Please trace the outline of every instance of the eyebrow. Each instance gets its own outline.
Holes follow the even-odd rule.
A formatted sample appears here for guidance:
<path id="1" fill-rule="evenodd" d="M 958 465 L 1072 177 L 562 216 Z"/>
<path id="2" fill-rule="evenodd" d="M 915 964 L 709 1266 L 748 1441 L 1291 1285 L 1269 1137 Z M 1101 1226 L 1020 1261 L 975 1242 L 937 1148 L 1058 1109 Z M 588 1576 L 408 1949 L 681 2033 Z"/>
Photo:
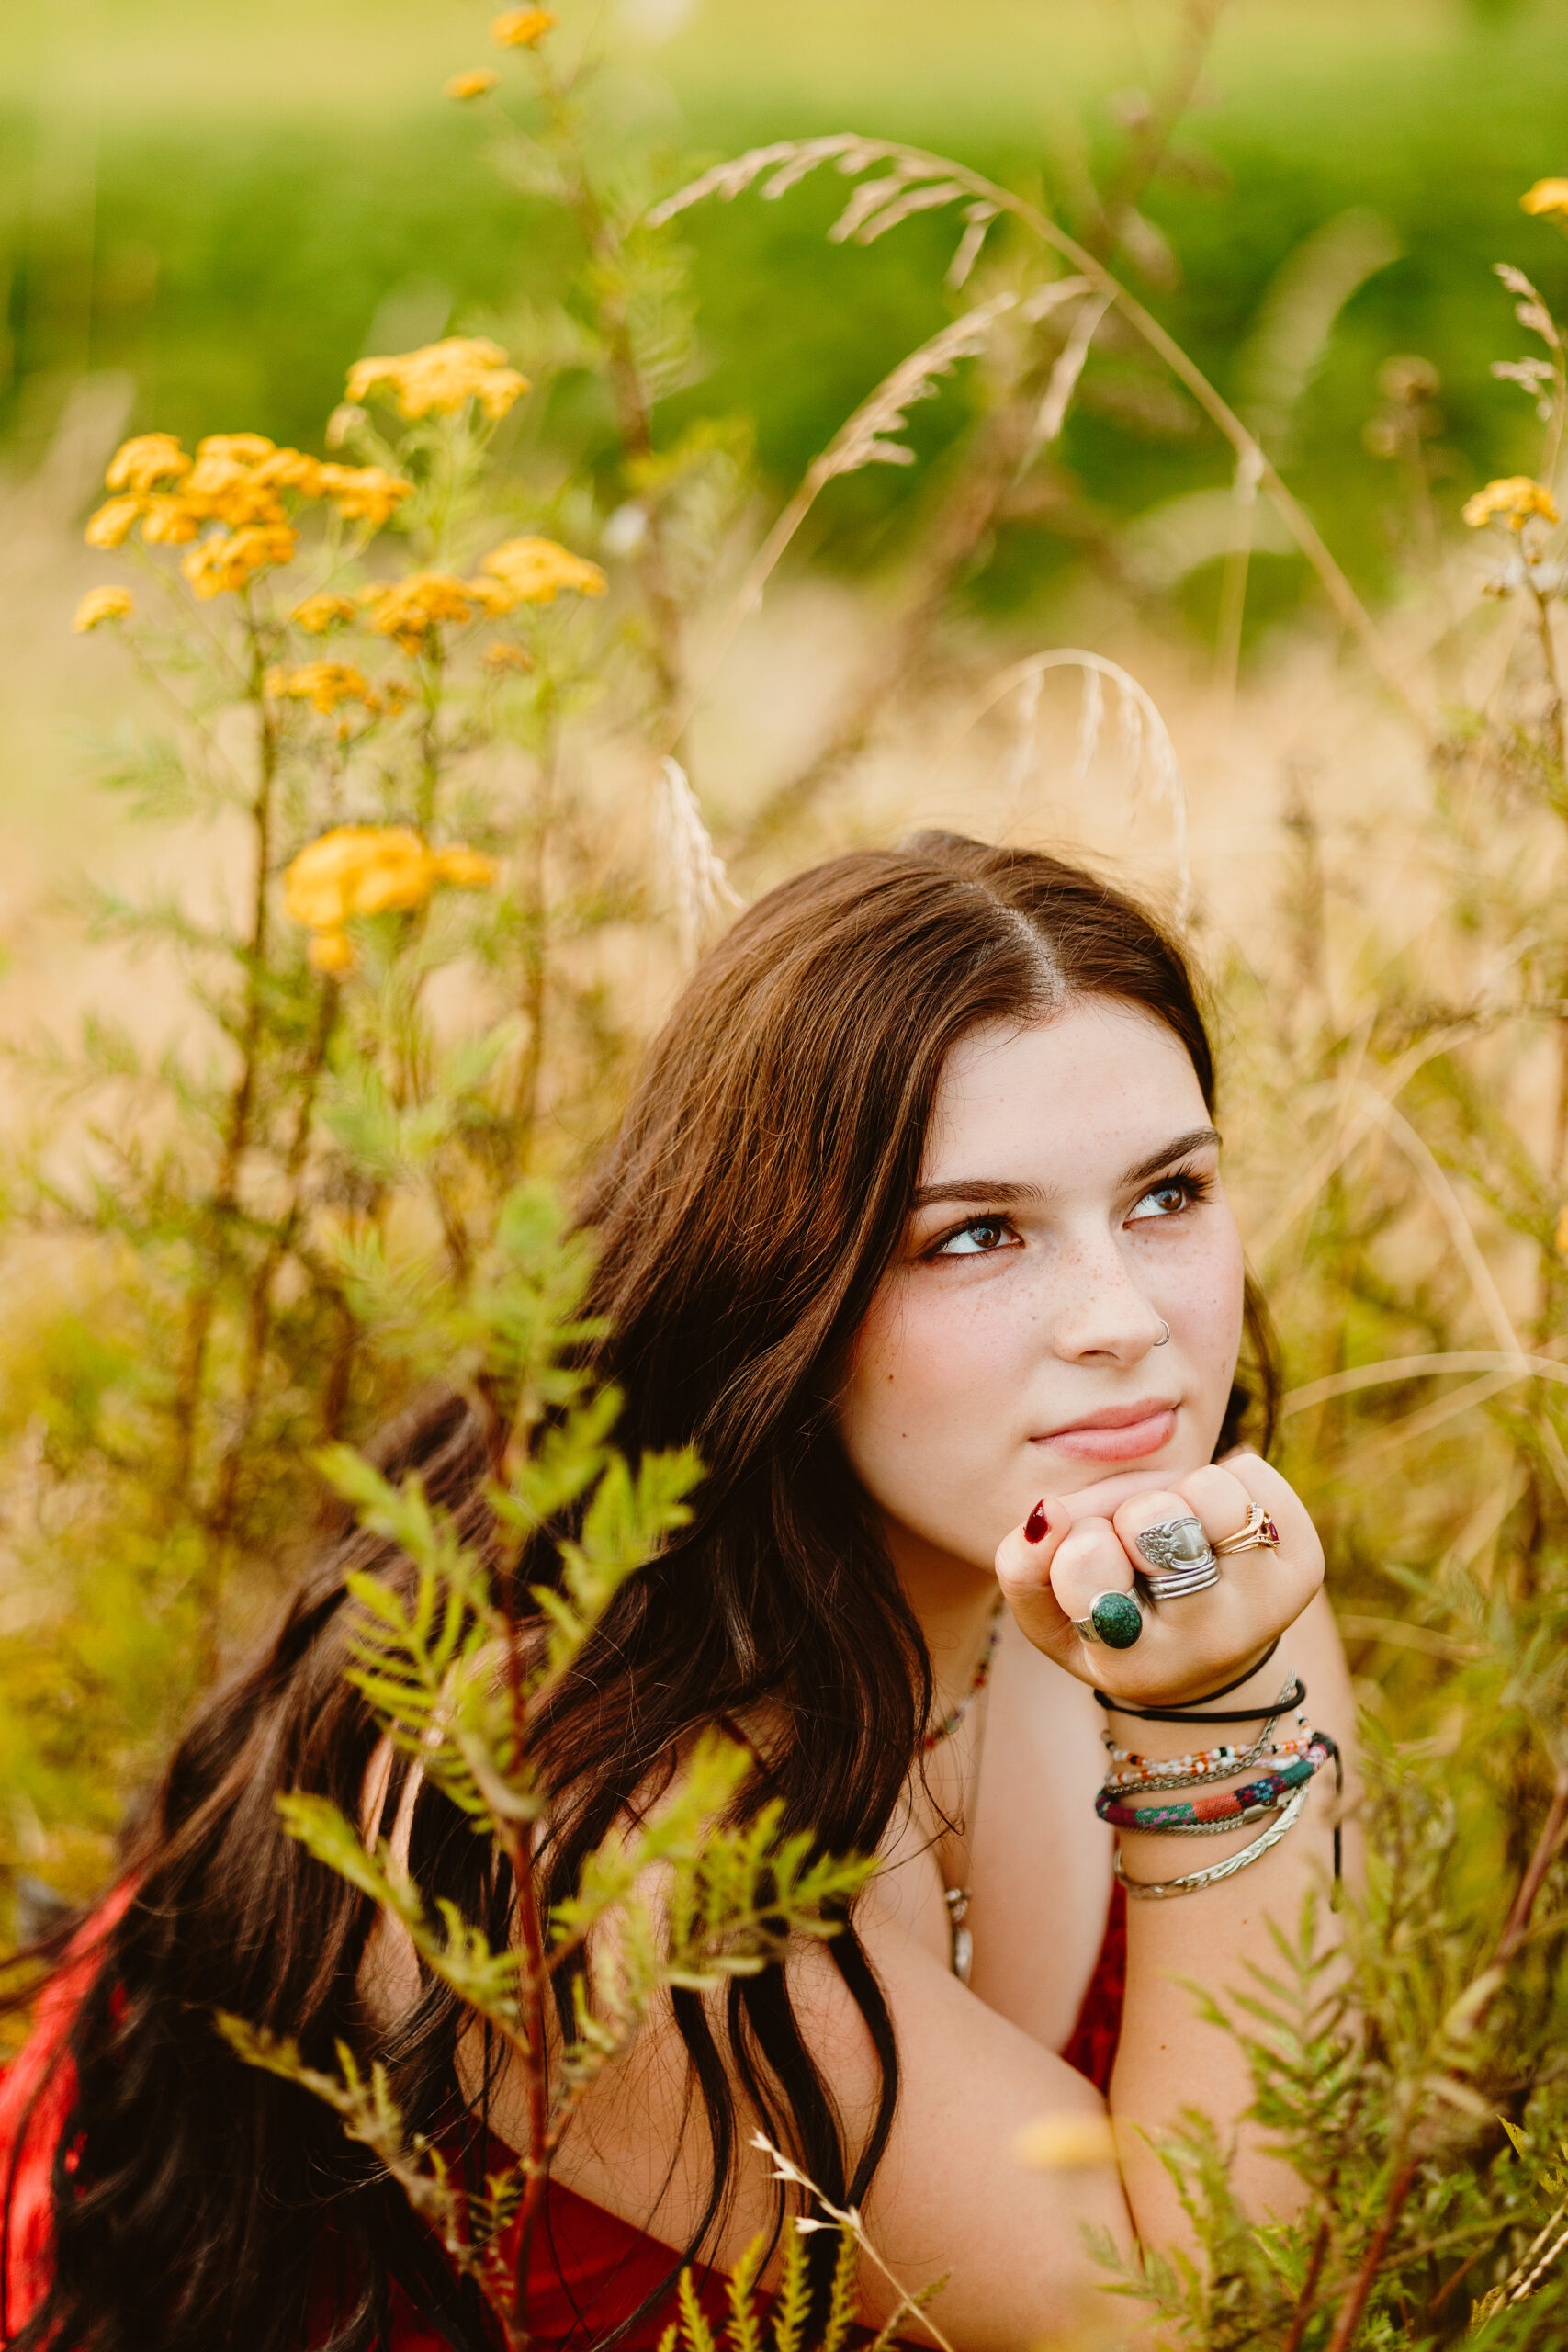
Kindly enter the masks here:
<path id="1" fill-rule="evenodd" d="M 917 1188 L 910 1206 L 917 1210 L 941 1203 L 980 1204 L 999 1206 L 1037 1203 L 1046 1197 L 1042 1187 L 1014 1181 L 961 1177 Z M 1207 1148 L 1218 1147 L 1222 1137 L 1213 1126 L 1205 1126 L 1186 1132 L 1124 1171 L 1120 1182 L 1130 1185 L 1158 1173 L 1172 1161 Z"/>

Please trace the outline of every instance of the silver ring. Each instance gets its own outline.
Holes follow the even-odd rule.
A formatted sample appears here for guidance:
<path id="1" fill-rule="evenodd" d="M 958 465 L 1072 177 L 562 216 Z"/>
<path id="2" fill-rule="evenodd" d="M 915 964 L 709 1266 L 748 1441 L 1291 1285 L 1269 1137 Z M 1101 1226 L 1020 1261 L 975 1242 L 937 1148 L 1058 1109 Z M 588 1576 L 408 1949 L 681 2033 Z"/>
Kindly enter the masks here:
<path id="1" fill-rule="evenodd" d="M 1095 1596 L 1085 1619 L 1070 1621 L 1076 1633 L 1086 1644 L 1121 1650 L 1131 1648 L 1142 1635 L 1145 1614 L 1143 1602 L 1134 1589 L 1106 1590 Z"/>
<path id="2" fill-rule="evenodd" d="M 1147 1592 L 1156 1601 L 1180 1599 L 1209 1589 L 1219 1581 L 1220 1571 L 1216 1554 L 1195 1514 L 1187 1513 L 1138 1532 L 1135 1542 L 1153 1574 L 1145 1573 L 1144 1580 Z"/>
<path id="3" fill-rule="evenodd" d="M 1169 1341 L 1171 1334 L 1169 1323 L 1161 1317 L 1162 1332 L 1162 1337 L 1151 1343 L 1156 1347 L 1162 1346 Z"/>

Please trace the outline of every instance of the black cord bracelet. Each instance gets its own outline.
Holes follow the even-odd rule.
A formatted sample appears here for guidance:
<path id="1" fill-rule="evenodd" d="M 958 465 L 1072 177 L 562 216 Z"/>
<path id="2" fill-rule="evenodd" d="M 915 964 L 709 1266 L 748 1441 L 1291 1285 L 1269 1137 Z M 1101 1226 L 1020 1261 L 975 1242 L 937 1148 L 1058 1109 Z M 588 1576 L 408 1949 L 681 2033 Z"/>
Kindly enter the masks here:
<path id="1" fill-rule="evenodd" d="M 1117 1700 L 1096 1689 L 1094 1696 L 1103 1709 L 1142 1721 L 1185 1724 L 1241 1724 L 1269 1720 L 1304 1705 L 1307 1688 L 1298 1675 L 1285 1691 L 1273 1702 L 1238 1710 L 1209 1711 L 1195 1708 L 1180 1709 L 1145 1709 Z"/>

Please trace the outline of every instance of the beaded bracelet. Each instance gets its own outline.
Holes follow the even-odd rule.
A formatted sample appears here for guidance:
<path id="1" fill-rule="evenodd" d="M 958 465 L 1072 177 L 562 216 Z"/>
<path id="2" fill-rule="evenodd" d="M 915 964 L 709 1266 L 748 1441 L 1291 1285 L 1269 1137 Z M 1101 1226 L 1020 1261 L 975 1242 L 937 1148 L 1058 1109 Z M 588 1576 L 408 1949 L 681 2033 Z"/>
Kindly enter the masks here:
<path id="1" fill-rule="evenodd" d="M 1228 1746 L 1170 1758 L 1136 1756 L 1112 1748 L 1109 1749 L 1114 1767 L 1106 1775 L 1107 1787 L 1139 1787 L 1146 1784 L 1195 1785 L 1210 1780 L 1229 1778 L 1248 1769 L 1264 1756 L 1288 1756 L 1305 1752 L 1312 1737 L 1302 1724 L 1295 1737 L 1270 1742 L 1268 1734 L 1246 1748 Z"/>
<path id="2" fill-rule="evenodd" d="M 1195 1769 L 1180 1769 L 1175 1762 L 1168 1771 L 1159 1771 L 1152 1762 L 1147 1769 L 1133 1772 L 1109 1772 L 1102 1786 L 1107 1792 L 1150 1792 L 1207 1786 L 1217 1781 L 1234 1778 L 1258 1766 L 1269 1770 L 1307 1754 L 1313 1736 L 1304 1732 L 1299 1737 L 1273 1744 L 1262 1744 L 1221 1764 L 1201 1759 Z"/>
<path id="3" fill-rule="evenodd" d="M 1287 1795 L 1310 1781 L 1329 1758 L 1329 1745 L 1321 1736 L 1314 1734 L 1306 1754 L 1235 1788 L 1210 1792 L 1194 1799 L 1139 1808 L 1118 1801 L 1113 1792 L 1102 1788 L 1094 1802 L 1098 1816 L 1119 1829 L 1134 1832 L 1178 1832 L 1201 1827 L 1235 1826 L 1275 1809 Z"/>

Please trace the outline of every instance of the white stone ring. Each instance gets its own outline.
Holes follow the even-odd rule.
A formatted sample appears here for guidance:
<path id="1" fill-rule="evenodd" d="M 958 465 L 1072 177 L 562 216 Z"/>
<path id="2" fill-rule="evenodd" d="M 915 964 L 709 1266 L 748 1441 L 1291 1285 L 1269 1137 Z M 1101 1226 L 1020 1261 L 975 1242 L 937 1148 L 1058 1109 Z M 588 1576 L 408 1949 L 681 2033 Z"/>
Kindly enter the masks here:
<path id="1" fill-rule="evenodd" d="M 1139 1532 L 1134 1541 L 1153 1573 L 1144 1573 L 1144 1582 L 1149 1596 L 1156 1601 L 1183 1598 L 1208 1589 L 1219 1581 L 1220 1571 L 1216 1553 L 1196 1515 L 1188 1513 Z"/>

